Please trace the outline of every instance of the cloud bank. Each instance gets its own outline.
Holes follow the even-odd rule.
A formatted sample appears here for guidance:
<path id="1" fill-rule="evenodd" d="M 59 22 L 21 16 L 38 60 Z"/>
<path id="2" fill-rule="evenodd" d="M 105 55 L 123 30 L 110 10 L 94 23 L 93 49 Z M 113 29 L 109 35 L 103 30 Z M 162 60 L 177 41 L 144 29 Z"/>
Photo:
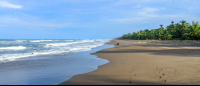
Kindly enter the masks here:
<path id="1" fill-rule="evenodd" d="M 23 7 L 21 5 L 17 5 L 6 2 L 2 1 L 0 1 L 0 7 L 12 8 L 17 9 L 21 9 Z"/>

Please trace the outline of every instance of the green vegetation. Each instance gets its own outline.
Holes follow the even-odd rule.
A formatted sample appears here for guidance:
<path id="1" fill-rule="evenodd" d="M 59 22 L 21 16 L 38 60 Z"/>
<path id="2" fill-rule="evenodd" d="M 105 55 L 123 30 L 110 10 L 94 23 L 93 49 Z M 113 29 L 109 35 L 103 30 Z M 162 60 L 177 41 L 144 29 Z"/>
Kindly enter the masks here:
<path id="1" fill-rule="evenodd" d="M 192 24 L 186 23 L 187 22 L 183 20 L 181 21 L 179 22 L 181 23 L 176 23 L 175 25 L 173 20 L 170 25 L 169 25 L 165 28 L 163 28 L 163 25 L 160 25 L 160 28 L 156 29 L 148 30 L 149 29 L 141 30 L 138 32 L 134 32 L 131 34 L 132 33 L 125 34 L 122 36 L 115 39 L 125 39 L 142 40 L 200 40 L 200 26 L 198 22 L 194 22 L 193 20 Z"/>

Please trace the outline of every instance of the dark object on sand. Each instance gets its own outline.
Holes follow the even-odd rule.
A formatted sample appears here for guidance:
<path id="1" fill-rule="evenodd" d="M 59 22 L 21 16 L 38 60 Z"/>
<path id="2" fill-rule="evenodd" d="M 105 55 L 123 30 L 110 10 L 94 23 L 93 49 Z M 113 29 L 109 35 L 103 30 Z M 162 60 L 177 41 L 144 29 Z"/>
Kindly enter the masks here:
<path id="1" fill-rule="evenodd" d="M 119 43 L 115 44 L 118 45 L 119 45 Z"/>
<path id="2" fill-rule="evenodd" d="M 166 80 L 163 80 L 163 82 L 166 82 Z"/>

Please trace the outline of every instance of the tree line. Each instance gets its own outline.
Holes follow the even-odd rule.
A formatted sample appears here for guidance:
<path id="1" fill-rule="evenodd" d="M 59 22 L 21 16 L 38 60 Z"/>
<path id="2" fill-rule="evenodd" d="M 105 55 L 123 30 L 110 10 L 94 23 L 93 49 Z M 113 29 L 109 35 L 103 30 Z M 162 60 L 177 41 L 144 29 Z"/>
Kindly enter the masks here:
<path id="1" fill-rule="evenodd" d="M 198 22 L 194 22 L 193 20 L 192 24 L 186 23 L 187 22 L 183 20 L 181 21 L 179 22 L 181 23 L 176 23 L 175 25 L 173 20 L 170 25 L 169 25 L 165 28 L 163 28 L 163 25 L 160 25 L 160 28 L 156 29 L 154 29 L 148 30 L 150 29 L 140 30 L 141 31 L 125 34 L 122 36 L 115 39 L 125 39 L 142 40 L 200 40 L 200 26 Z"/>

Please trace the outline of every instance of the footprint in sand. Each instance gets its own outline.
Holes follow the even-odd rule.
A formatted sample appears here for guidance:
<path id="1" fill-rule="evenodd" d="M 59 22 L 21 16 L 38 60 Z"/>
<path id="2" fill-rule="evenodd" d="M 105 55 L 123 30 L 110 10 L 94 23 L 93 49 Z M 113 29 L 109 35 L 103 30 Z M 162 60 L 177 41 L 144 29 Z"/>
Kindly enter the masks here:
<path id="1" fill-rule="evenodd" d="M 136 74 L 133 75 L 136 76 Z"/>
<path id="2" fill-rule="evenodd" d="M 132 83 L 130 80 L 129 83 Z"/>
<path id="3" fill-rule="evenodd" d="M 162 70 L 157 72 L 159 73 L 163 70 L 161 69 L 159 70 Z"/>
<path id="4" fill-rule="evenodd" d="M 166 80 L 161 80 L 164 82 L 166 82 Z"/>

